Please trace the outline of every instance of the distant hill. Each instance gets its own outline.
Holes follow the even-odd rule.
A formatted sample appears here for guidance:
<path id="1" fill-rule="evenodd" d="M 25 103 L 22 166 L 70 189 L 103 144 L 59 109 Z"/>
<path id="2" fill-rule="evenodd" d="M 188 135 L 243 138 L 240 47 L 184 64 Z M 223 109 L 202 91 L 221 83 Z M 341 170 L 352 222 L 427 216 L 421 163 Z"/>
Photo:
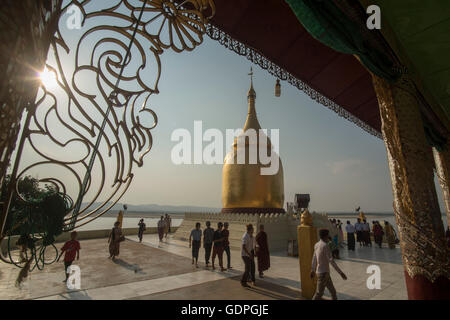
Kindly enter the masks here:
<path id="1" fill-rule="evenodd" d="M 220 208 L 205 207 L 197 206 L 188 206 L 182 205 L 178 206 L 153 204 L 137 205 L 127 204 L 127 212 L 132 212 L 155 213 L 174 213 L 197 212 L 220 212 Z M 117 203 L 110 209 L 111 213 L 115 213 L 119 211 L 119 210 L 123 210 L 123 203 Z M 100 203 L 94 203 L 93 208 L 94 208 L 100 205 Z M 83 202 L 82 208 L 88 204 Z"/>

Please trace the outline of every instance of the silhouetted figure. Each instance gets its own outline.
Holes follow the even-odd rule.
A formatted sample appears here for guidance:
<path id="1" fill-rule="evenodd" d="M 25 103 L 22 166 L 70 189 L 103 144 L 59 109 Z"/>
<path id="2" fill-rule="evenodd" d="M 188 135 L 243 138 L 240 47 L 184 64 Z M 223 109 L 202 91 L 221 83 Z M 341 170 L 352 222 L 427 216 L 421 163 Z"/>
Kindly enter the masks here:
<path id="1" fill-rule="evenodd" d="M 270 255 L 269 251 L 267 234 L 264 230 L 264 225 L 260 224 L 260 230 L 256 236 L 255 241 L 256 239 L 256 254 L 258 263 L 258 267 L 259 277 L 262 278 L 264 277 L 264 271 L 268 270 L 270 267 Z"/>

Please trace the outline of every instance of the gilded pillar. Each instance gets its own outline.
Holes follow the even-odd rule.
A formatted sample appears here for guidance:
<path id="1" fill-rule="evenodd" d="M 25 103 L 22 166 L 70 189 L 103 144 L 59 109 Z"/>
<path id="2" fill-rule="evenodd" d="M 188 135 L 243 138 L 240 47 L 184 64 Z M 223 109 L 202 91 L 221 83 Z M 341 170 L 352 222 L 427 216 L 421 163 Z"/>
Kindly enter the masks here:
<path id="1" fill-rule="evenodd" d="M 120 210 L 118 214 L 117 221 L 118 223 L 119 221 L 119 227 L 122 228 L 123 226 L 122 227 L 123 221 L 124 211 Z"/>
<path id="2" fill-rule="evenodd" d="M 450 141 L 447 141 L 446 150 L 438 151 L 433 147 L 433 151 L 438 179 L 438 180 L 442 190 L 444 204 L 446 211 L 447 221 L 447 225 L 450 226 Z"/>
<path id="3" fill-rule="evenodd" d="M 393 206 L 399 233 L 403 264 L 405 269 L 405 276 L 409 299 L 437 299 L 448 298 L 450 294 L 450 261 L 444 234 L 444 230 L 436 192 L 434 184 L 433 161 L 432 154 L 426 140 L 414 87 L 408 78 L 403 77 L 395 84 L 391 84 L 373 75 L 373 81 L 379 104 L 382 126 L 382 132 L 387 152 L 393 192 L 394 201 Z"/>
<path id="4" fill-rule="evenodd" d="M 312 217 L 308 210 L 306 209 L 301 216 L 301 224 L 297 227 L 298 241 L 298 247 L 300 270 L 301 291 L 303 297 L 308 299 L 312 299 L 315 293 L 316 289 L 316 278 L 311 279 L 310 275 L 311 271 L 312 259 L 314 251 L 314 246 L 317 241 L 317 232 L 316 228 L 312 224 Z"/>

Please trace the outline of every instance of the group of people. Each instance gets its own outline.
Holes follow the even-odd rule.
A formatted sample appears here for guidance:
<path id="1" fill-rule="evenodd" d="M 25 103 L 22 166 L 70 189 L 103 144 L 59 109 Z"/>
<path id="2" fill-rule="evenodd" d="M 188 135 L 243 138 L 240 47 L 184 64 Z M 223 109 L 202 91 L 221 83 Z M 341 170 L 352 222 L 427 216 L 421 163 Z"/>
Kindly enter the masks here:
<path id="1" fill-rule="evenodd" d="M 372 231 L 371 229 L 369 223 L 365 219 L 361 220 L 359 217 L 356 222 L 353 226 L 350 221 L 347 221 L 346 229 L 347 235 L 347 242 L 348 250 L 355 251 L 355 243 L 358 242 L 361 247 L 372 247 L 371 235 L 371 231 L 373 232 L 375 242 L 379 248 L 382 248 L 383 236 L 386 236 L 386 240 L 388 244 L 389 248 L 394 249 L 397 242 L 398 242 L 395 230 L 392 226 L 388 221 L 384 221 L 384 229 L 379 221 L 373 221 L 372 225 Z"/>
<path id="2" fill-rule="evenodd" d="M 201 224 L 197 222 L 194 229 L 191 231 L 189 239 L 189 247 L 192 248 L 192 262 L 198 268 L 198 257 L 201 246 L 201 241 L 203 236 L 203 246 L 205 250 L 205 262 L 207 268 L 211 257 L 212 269 L 215 270 L 215 259 L 218 258 L 220 270 L 224 271 L 227 269 L 232 269 L 231 264 L 231 254 L 229 244 L 229 225 L 226 221 L 225 223 L 219 222 L 215 231 L 212 227 L 210 221 L 206 221 L 206 227 L 202 232 L 201 228 Z M 227 268 L 225 269 L 223 265 L 223 255 L 224 251 L 227 255 Z M 211 255 L 211 250 L 212 252 L 212 258 Z"/>
<path id="3" fill-rule="evenodd" d="M 218 222 L 216 231 L 211 226 L 210 221 L 206 221 L 206 227 L 202 232 L 201 225 L 198 221 L 191 232 L 189 239 L 189 247 L 192 248 L 192 263 L 198 268 L 198 259 L 203 237 L 203 247 L 205 251 L 205 264 L 208 269 L 211 257 L 212 269 L 215 270 L 215 259 L 218 258 L 219 266 L 222 272 L 228 269 L 232 269 L 231 264 L 231 260 L 229 223 Z M 241 256 L 245 265 L 245 270 L 240 283 L 247 288 L 249 280 L 255 284 L 255 257 L 257 257 L 258 263 L 258 270 L 260 278 L 264 278 L 264 271 L 268 270 L 270 266 L 270 258 L 267 238 L 267 234 L 264 231 L 264 226 L 260 224 L 260 229 L 257 235 L 253 237 L 254 231 L 253 225 L 249 224 L 246 228 L 246 232 L 242 238 Z M 227 268 L 224 268 L 223 261 L 223 253 L 225 252 L 227 256 Z"/>
<path id="4" fill-rule="evenodd" d="M 75 258 L 79 259 L 80 244 L 77 240 L 77 232 L 73 231 L 71 234 L 71 239 L 65 243 L 61 250 L 61 254 L 58 258 L 58 262 L 64 253 L 64 264 L 66 272 L 66 279 L 63 281 L 67 281 L 69 275 L 67 272 L 68 267 L 72 264 Z M 120 243 L 125 240 L 119 221 L 116 221 L 109 235 L 108 239 L 110 259 L 115 260 L 120 252 Z M 161 219 L 158 223 L 158 231 L 160 242 L 164 236 L 167 238 L 167 234 L 171 232 L 171 218 L 167 213 L 165 216 L 161 216 Z M 144 219 L 140 219 L 138 226 L 138 234 L 139 242 L 142 242 L 144 232 L 146 229 L 146 224 L 144 223 Z"/>
<path id="5" fill-rule="evenodd" d="M 158 222 L 157 226 L 159 238 L 159 240 L 161 243 L 165 237 L 167 240 L 167 236 L 170 232 L 171 234 L 171 219 L 170 215 L 166 214 L 163 216 L 161 216 L 159 221 Z"/>
<path id="6" fill-rule="evenodd" d="M 372 247 L 372 243 L 370 233 L 370 226 L 368 222 L 364 219 L 363 218 L 362 222 L 360 218 L 358 218 L 356 224 L 355 222 L 356 237 L 356 241 L 359 243 L 360 247 L 364 246 L 368 247 Z"/>
<path id="7" fill-rule="evenodd" d="M 317 290 L 313 299 L 321 299 L 326 287 L 330 292 L 333 300 L 338 298 L 330 274 L 329 264 L 346 280 L 346 276 L 333 260 L 339 257 L 339 247 L 343 237 L 341 220 L 331 219 L 331 223 L 338 231 L 334 237 L 330 237 L 328 229 L 321 229 L 319 233 L 320 240 L 315 244 L 311 268 L 311 278 L 317 277 Z M 197 222 L 189 237 L 189 246 L 192 250 L 192 262 L 198 269 L 198 257 L 202 241 L 205 252 L 205 263 L 208 268 L 212 250 L 212 269 L 215 270 L 215 258 L 218 257 L 221 272 L 231 269 L 231 257 L 229 237 L 229 223 L 219 222 L 215 231 L 211 226 L 211 222 L 207 220 L 205 229 L 201 231 L 201 224 Z M 264 231 L 264 225 L 260 225 L 258 234 L 254 237 L 254 228 L 252 224 L 248 224 L 242 239 L 241 256 L 245 266 L 245 270 L 241 278 L 241 285 L 249 288 L 248 281 L 255 285 L 255 257 L 257 257 L 259 277 L 264 278 L 264 272 L 270 268 L 270 258 L 267 235 Z M 354 226 L 348 220 L 346 226 L 348 250 L 355 250 L 355 240 L 359 242 L 361 246 L 371 246 L 370 229 L 365 219 L 358 218 Z M 69 279 L 68 268 L 75 259 L 79 259 L 80 244 L 77 240 L 77 232 L 73 231 L 70 235 L 71 239 L 65 243 L 61 250 L 61 254 L 58 259 L 64 254 L 64 265 L 66 276 L 64 283 Z M 379 221 L 373 221 L 372 230 L 375 242 L 381 249 L 384 234 L 390 248 L 393 249 L 398 241 L 394 228 L 385 220 L 383 229 Z M 119 221 L 116 221 L 108 238 L 110 258 L 114 260 L 119 255 L 120 243 L 125 240 Z M 170 232 L 171 217 L 167 214 L 158 221 L 158 231 L 160 242 L 163 236 Z M 142 218 L 138 224 L 139 230 L 137 234 L 141 243 L 146 226 Z M 223 252 L 227 253 L 227 270 L 223 266 Z M 445 235 L 450 248 L 450 230 L 448 226 Z"/>
<path id="8" fill-rule="evenodd" d="M 355 245 L 357 241 L 360 245 L 360 247 L 372 247 L 371 232 L 373 233 L 374 241 L 379 248 L 382 248 L 383 238 L 385 235 L 389 248 L 394 249 L 396 244 L 398 241 L 396 233 L 393 227 L 386 220 L 384 223 L 384 229 L 379 221 L 373 221 L 371 228 L 369 223 L 364 219 L 358 218 L 356 223 L 354 225 L 348 220 L 345 229 L 347 236 L 347 248 L 351 251 L 355 251 Z M 342 221 L 334 219 L 329 219 L 333 229 L 331 233 L 332 235 L 327 243 L 330 250 L 331 254 L 334 259 L 339 259 L 339 249 L 344 247 L 344 236 L 342 228 Z"/>

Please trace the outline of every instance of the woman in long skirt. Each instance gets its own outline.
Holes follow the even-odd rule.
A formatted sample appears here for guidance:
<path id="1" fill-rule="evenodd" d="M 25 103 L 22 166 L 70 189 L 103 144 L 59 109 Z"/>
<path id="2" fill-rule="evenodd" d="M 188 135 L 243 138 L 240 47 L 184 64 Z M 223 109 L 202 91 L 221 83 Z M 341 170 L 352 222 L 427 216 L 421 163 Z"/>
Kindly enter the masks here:
<path id="1" fill-rule="evenodd" d="M 161 216 L 160 220 L 158 222 L 157 227 L 158 231 L 159 241 L 162 242 L 164 235 L 164 231 L 165 225 L 164 216 Z"/>
<path id="2" fill-rule="evenodd" d="M 394 230 L 392 226 L 386 221 L 385 222 L 385 227 L 386 239 L 388 243 L 390 249 L 394 249 L 395 248 L 396 240 L 396 235 Z"/>
<path id="3" fill-rule="evenodd" d="M 262 278 L 264 277 L 264 271 L 268 270 L 270 267 L 270 257 L 268 243 L 267 235 L 264 231 L 264 225 L 260 225 L 260 230 L 255 239 L 256 241 L 256 254 L 258 263 L 258 267 L 259 277 Z"/>
<path id="4" fill-rule="evenodd" d="M 116 221 L 114 225 L 114 228 L 112 229 L 108 239 L 109 245 L 110 258 L 115 259 L 115 257 L 119 255 L 120 247 L 120 243 L 122 240 L 122 230 L 120 227 L 120 222 Z"/>
<path id="5" fill-rule="evenodd" d="M 166 239 L 169 232 L 169 219 L 168 214 L 166 214 L 164 220 L 165 224 L 164 225 L 164 236 Z"/>
<path id="6" fill-rule="evenodd" d="M 378 221 L 375 221 L 373 227 L 373 231 L 375 243 L 380 247 L 378 248 L 382 248 L 382 241 L 383 235 L 384 233 L 382 228 Z"/>

